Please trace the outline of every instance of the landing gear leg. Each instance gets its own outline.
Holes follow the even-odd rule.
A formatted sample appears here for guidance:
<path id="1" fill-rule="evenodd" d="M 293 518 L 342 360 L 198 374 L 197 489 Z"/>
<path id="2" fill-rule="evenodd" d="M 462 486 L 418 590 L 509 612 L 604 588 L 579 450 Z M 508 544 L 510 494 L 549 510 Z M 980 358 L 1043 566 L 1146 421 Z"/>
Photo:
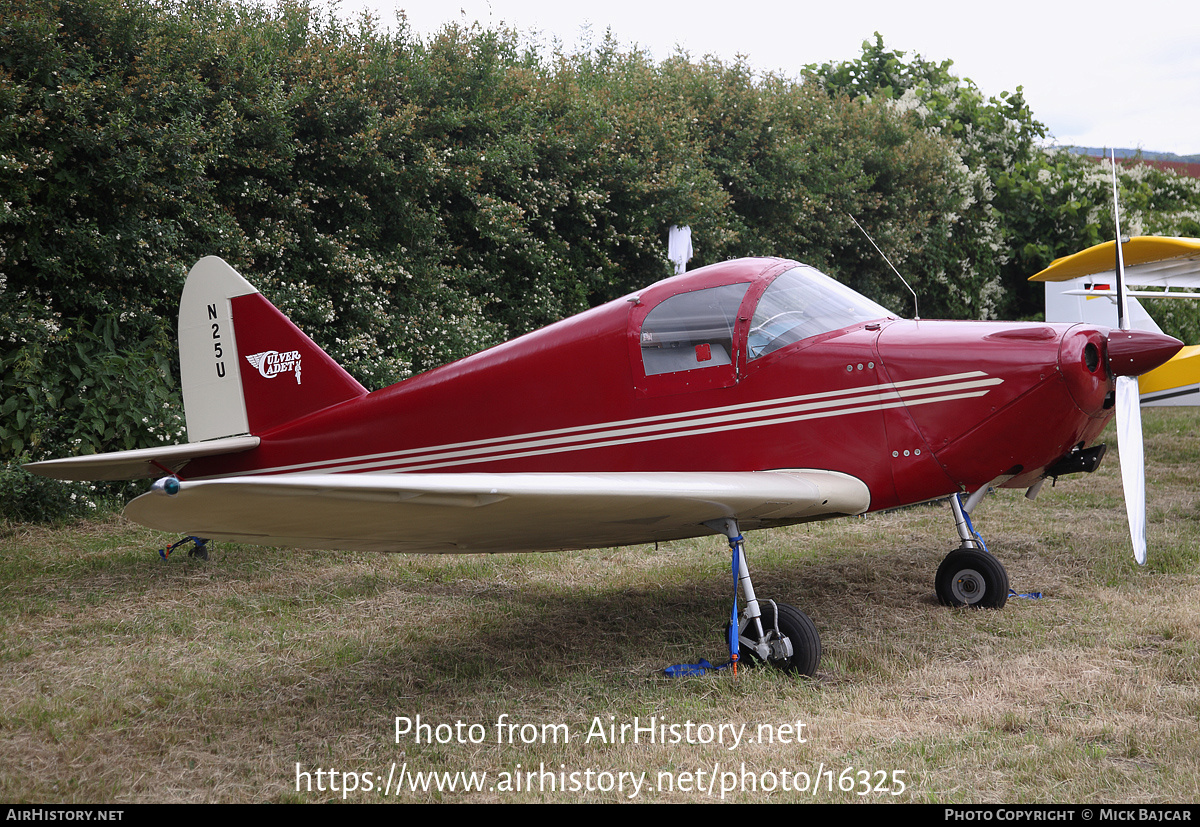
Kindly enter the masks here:
<path id="1" fill-rule="evenodd" d="M 736 519 L 723 519 L 705 523 L 713 530 L 726 536 L 737 563 L 737 584 L 745 600 L 745 608 L 736 616 L 737 646 L 740 662 L 746 665 L 765 662 L 790 673 L 814 676 L 819 665 L 821 650 L 819 635 L 811 619 L 794 607 L 771 600 L 760 603 L 754 591 L 744 553 L 744 543 Z M 731 622 L 727 628 L 727 639 L 734 622 L 731 616 Z"/>
<path id="2" fill-rule="evenodd" d="M 950 505 L 955 519 L 956 529 L 960 537 L 961 543 L 960 548 L 974 548 L 988 551 L 982 539 L 974 529 L 969 516 L 988 490 L 987 485 L 970 496 L 965 504 L 962 501 L 961 496 L 957 494 L 949 498 Z"/>
<path id="3" fill-rule="evenodd" d="M 974 529 L 958 495 L 949 498 L 962 546 L 946 555 L 935 576 L 935 590 L 942 605 L 993 608 L 1000 608 L 1005 605 L 1009 592 L 1009 580 L 1005 568 L 989 551 Z"/>

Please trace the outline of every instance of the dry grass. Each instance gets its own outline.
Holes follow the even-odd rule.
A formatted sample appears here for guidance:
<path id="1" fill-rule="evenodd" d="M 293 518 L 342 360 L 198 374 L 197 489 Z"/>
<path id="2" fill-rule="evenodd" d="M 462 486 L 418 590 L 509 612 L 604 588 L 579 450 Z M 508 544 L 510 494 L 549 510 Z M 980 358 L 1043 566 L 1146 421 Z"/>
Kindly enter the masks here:
<path id="1" fill-rule="evenodd" d="M 389 770 L 489 772 L 481 792 L 351 792 L 350 801 L 608 801 L 628 797 L 617 791 L 492 791 L 501 773 L 545 767 L 556 772 L 647 773 L 638 801 L 708 801 L 708 792 L 655 790 L 660 773 L 737 773 L 728 801 L 1171 802 L 1200 800 L 1200 553 L 1195 478 L 1200 458 L 1200 412 L 1147 410 L 1151 562 L 1139 570 L 1127 551 L 1115 455 L 1091 478 L 1064 480 L 1031 504 L 1009 491 L 984 501 L 975 521 L 1019 591 L 1042 591 L 1043 600 L 1014 599 L 999 613 L 946 610 L 934 602 L 931 576 L 956 537 L 945 505 L 751 535 L 749 553 L 759 592 L 803 607 L 821 629 L 826 656 L 815 681 L 795 680 L 767 670 L 676 680 L 661 676 L 667 664 L 719 657 L 730 589 L 726 551 L 718 540 L 557 555 L 423 558 L 219 546 L 207 565 L 181 557 L 163 565 L 153 550 L 171 540 L 117 520 L 58 529 L 9 525 L 0 536 L 0 797 L 8 802 L 289 801 L 341 800 L 342 793 L 296 791 L 296 769 L 379 774 L 371 780 L 382 788 Z M 586 739 L 592 720 L 749 726 L 804 723 L 804 744 L 609 744 Z M 484 743 L 419 744 L 394 737 L 395 717 L 419 715 L 424 723 L 482 724 Z M 504 714 L 515 724 L 566 724 L 570 743 L 497 744 L 495 721 Z M 817 793 L 752 790 L 743 769 L 769 781 L 824 770 Z M 905 793 L 858 795 L 861 770 L 903 773 Z M 847 767 L 854 790 L 837 789 Z"/>

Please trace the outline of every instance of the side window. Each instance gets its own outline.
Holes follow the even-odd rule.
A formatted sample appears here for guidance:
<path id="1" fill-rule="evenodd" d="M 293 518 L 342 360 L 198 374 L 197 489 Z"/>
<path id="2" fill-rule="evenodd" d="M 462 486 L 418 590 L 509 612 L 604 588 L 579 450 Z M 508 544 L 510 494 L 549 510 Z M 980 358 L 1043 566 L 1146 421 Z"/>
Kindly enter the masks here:
<path id="1" fill-rule="evenodd" d="M 733 338 L 738 309 L 749 287 L 748 282 L 693 291 L 671 297 L 654 308 L 644 319 L 640 333 L 640 341 L 643 366 L 647 375 L 672 373 L 732 364 L 734 351 Z"/>

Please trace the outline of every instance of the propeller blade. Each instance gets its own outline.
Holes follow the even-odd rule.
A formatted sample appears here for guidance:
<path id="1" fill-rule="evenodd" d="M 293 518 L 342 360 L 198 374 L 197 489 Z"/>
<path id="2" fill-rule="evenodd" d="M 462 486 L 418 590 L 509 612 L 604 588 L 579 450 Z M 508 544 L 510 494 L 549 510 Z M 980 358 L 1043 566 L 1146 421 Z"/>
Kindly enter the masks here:
<path id="1" fill-rule="evenodd" d="M 1116 345 L 1119 353 L 1122 344 L 1128 342 L 1130 337 L 1126 287 L 1124 283 L 1124 270 L 1115 149 L 1111 157 L 1115 238 L 1115 271 L 1117 287 L 1118 327 L 1122 333 L 1109 336 L 1110 368 L 1116 377 L 1116 412 L 1123 490 L 1134 556 L 1139 565 L 1144 565 L 1146 560 L 1146 529 L 1143 439 L 1140 412 L 1140 395 L 1137 374 L 1149 369 L 1137 359 L 1121 353 L 1114 365 L 1111 348 Z"/>
<path id="2" fill-rule="evenodd" d="M 1146 563 L 1146 525 L 1144 464 L 1139 385 L 1137 376 L 1117 376 L 1116 416 L 1124 497 L 1134 556 L 1140 566 Z"/>

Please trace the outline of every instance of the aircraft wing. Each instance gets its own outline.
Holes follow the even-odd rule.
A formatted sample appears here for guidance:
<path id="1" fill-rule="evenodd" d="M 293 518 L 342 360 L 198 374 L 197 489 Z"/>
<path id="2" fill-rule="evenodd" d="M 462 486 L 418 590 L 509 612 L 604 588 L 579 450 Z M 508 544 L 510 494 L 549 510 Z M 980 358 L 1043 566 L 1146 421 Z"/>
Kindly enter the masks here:
<path id="1" fill-rule="evenodd" d="M 260 438 L 256 436 L 237 436 L 192 443 L 87 455 L 28 463 L 22 466 L 32 473 L 56 479 L 75 481 L 104 481 L 159 477 L 164 474 L 176 472 L 190 460 L 200 457 L 246 451 L 259 446 Z"/>
<path id="2" fill-rule="evenodd" d="M 1126 285 L 1186 288 L 1200 287 L 1200 239 L 1169 237 L 1136 236 L 1122 246 Z M 1047 268 L 1031 277 L 1029 281 L 1051 282 L 1066 281 L 1091 275 L 1097 281 L 1111 280 L 1115 283 L 1115 241 L 1108 241 L 1074 254 L 1057 259 Z"/>
<path id="3" fill-rule="evenodd" d="M 863 513 L 871 502 L 865 483 L 847 474 L 818 470 L 779 471 L 686 473 L 680 472 L 564 474 L 357 474 L 252 476 L 180 482 L 177 494 L 156 490 L 132 500 L 125 512 L 129 519 L 160 530 L 222 540 L 312 548 L 432 553 L 446 552 L 542 551 L 616 546 L 712 534 L 703 522 L 735 516 L 744 530 Z"/>

